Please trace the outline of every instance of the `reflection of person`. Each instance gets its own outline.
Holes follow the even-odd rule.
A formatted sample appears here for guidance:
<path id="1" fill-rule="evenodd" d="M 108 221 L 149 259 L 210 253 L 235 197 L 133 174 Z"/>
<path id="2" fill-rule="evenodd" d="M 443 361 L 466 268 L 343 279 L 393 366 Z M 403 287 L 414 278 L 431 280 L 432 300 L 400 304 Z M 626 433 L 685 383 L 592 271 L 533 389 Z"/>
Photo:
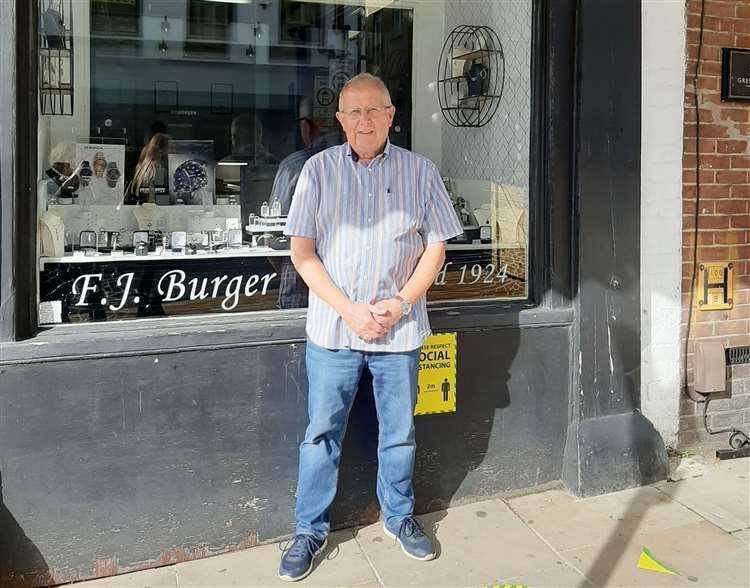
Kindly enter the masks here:
<path id="1" fill-rule="evenodd" d="M 262 127 L 255 112 L 247 112 L 238 115 L 232 120 L 230 129 L 231 145 L 231 155 L 222 159 L 220 163 L 221 169 L 221 180 L 232 183 L 239 182 L 241 213 L 242 217 L 246 222 L 250 213 L 259 214 L 261 203 L 269 199 L 269 192 L 273 178 L 271 165 L 277 162 L 274 156 L 266 151 L 262 143 Z"/>
<path id="2" fill-rule="evenodd" d="M 447 378 L 446 377 L 444 381 L 441 385 L 442 390 L 443 394 L 443 400 L 444 402 L 448 402 L 449 393 L 450 389 L 450 383 L 449 383 Z"/>
<path id="3" fill-rule="evenodd" d="M 165 133 L 155 133 L 149 140 L 142 150 L 124 201 L 125 204 L 138 204 L 157 201 L 157 188 L 161 194 L 166 192 L 168 181 L 168 167 L 167 163 L 169 138 Z"/>
<path id="4" fill-rule="evenodd" d="M 424 296 L 444 261 L 445 241 L 462 231 L 438 171 L 429 160 L 387 142 L 394 111 L 388 91 L 380 79 L 362 73 L 347 82 L 340 93 L 338 117 L 348 142 L 319 153 L 305 164 L 297 184 L 284 233 L 291 236 L 292 262 L 310 288 L 306 359 L 309 387 L 309 425 L 300 448 L 295 537 L 281 559 L 280 578 L 290 580 L 301 579 L 312 569 L 314 558 L 322 552 L 330 527 L 328 511 L 335 495 L 342 438 L 362 370 L 367 366 L 373 377 L 373 390 L 379 425 L 377 494 L 383 514 L 385 534 L 397 540 L 408 557 L 427 561 L 435 556 L 432 543 L 413 514 L 414 502 L 412 476 L 415 454 L 413 418 L 420 346 L 430 331 Z"/>
<path id="5" fill-rule="evenodd" d="M 316 154 L 329 147 L 338 143 L 339 133 L 323 133 L 321 128 L 312 118 L 312 107 L 311 102 L 307 97 L 300 102 L 298 123 L 304 148 L 291 154 L 281 161 L 274 180 L 269 205 L 279 201 L 282 215 L 287 216 L 300 173 L 306 161 Z M 279 295 L 279 307 L 283 309 L 307 307 L 308 301 L 308 288 L 295 269 L 289 258 L 282 258 L 278 271 L 280 276 Z"/>

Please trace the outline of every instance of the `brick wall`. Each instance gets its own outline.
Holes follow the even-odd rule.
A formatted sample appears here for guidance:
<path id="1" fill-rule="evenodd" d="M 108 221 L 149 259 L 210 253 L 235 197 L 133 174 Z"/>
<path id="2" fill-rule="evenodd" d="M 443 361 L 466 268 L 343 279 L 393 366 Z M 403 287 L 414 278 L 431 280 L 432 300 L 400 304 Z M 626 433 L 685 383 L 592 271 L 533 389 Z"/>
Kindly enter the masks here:
<path id="1" fill-rule="evenodd" d="M 687 385 L 693 386 L 692 354 L 696 340 L 718 340 L 729 346 L 750 345 L 750 210 L 750 102 L 721 102 L 721 47 L 750 48 L 750 0 L 706 0 L 702 52 L 698 86 L 700 126 L 700 143 L 696 154 L 696 111 L 694 105 L 694 79 L 700 34 L 700 0 L 687 0 L 687 54 L 684 120 L 683 185 L 683 271 L 682 331 L 688 354 Z M 694 304 L 689 295 L 694 260 L 696 193 L 696 158 L 700 163 L 701 198 L 697 227 L 697 262 L 732 261 L 735 268 L 735 307 L 728 311 L 700 311 L 694 306 L 689 341 L 685 342 L 690 304 Z M 713 428 L 736 426 L 747 431 L 750 427 L 750 364 L 728 370 L 729 381 L 726 392 L 709 406 L 709 422 Z M 679 442 L 682 447 L 711 443 L 725 445 L 728 434 L 709 436 L 703 429 L 701 407 L 683 395 L 680 405 L 680 425 Z"/>

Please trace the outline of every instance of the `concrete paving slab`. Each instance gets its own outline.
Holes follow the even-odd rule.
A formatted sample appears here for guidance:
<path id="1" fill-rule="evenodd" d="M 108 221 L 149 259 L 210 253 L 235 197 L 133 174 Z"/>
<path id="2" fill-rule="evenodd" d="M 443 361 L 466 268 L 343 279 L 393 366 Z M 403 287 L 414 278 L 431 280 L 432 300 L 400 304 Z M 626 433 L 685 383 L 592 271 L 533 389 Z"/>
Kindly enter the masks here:
<path id="1" fill-rule="evenodd" d="M 518 576 L 502 579 L 487 586 L 500 585 L 519 585 L 534 588 L 577 588 L 591 585 L 580 572 L 564 563 L 562 560 L 558 560 L 559 564 L 552 568 L 536 570 L 530 570 Z"/>
<path id="2" fill-rule="evenodd" d="M 750 565 L 748 561 L 746 544 L 708 522 L 704 521 L 635 537 L 627 542 L 616 540 L 604 544 L 571 551 L 565 553 L 595 586 L 674 586 L 747 587 L 750 583 Z M 679 572 L 680 576 L 672 576 L 639 569 L 637 563 L 643 547 L 647 547 L 659 561 Z"/>
<path id="3" fill-rule="evenodd" d="M 543 493 L 524 496 L 508 500 L 510 507 L 553 546 L 560 551 L 564 551 L 664 529 L 701 521 L 701 517 L 652 487 L 642 487 L 590 498 L 579 499 L 561 490 L 551 490 Z"/>
<path id="4" fill-rule="evenodd" d="M 655 484 L 656 488 L 672 498 L 728 532 L 734 532 L 750 526 L 750 458 L 741 458 L 733 460 L 720 461 L 702 469 L 701 473 L 672 482 L 662 482 Z"/>
<path id="5" fill-rule="evenodd" d="M 159 568 L 145 570 L 137 572 L 82 582 L 74 585 L 77 588 L 178 588 L 175 566 L 167 566 Z"/>
<path id="6" fill-rule="evenodd" d="M 288 582 L 281 581 L 277 576 L 281 552 L 278 544 L 270 544 L 219 556 L 177 564 L 177 579 L 179 588 L 207 588 L 289 586 Z M 345 586 L 378 586 L 377 580 L 353 536 L 351 531 L 342 531 L 331 534 L 324 558 L 317 560 L 316 567 L 307 578 L 294 584 L 300 586 L 320 586 L 324 587 Z"/>
<path id="7" fill-rule="evenodd" d="M 731 534 L 735 537 L 746 543 L 750 544 L 750 529 L 742 529 L 744 530 L 734 532 Z"/>
<path id="8" fill-rule="evenodd" d="M 454 508 L 421 517 L 428 532 L 436 530 L 438 557 L 431 562 L 418 562 L 405 556 L 398 545 L 384 534 L 381 523 L 362 528 L 356 532 L 357 538 L 385 586 L 452 586 L 487 586 L 502 580 L 555 568 L 560 558 L 499 500 L 492 500 Z"/>

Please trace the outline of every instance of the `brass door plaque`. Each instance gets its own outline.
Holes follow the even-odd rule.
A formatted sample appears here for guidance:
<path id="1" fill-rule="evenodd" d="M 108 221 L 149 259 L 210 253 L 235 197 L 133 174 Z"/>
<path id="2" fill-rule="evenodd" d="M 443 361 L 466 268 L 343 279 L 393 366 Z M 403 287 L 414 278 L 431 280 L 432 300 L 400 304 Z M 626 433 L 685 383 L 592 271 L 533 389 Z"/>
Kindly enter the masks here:
<path id="1" fill-rule="evenodd" d="M 700 264 L 696 292 L 696 302 L 699 310 L 714 310 L 731 309 L 733 305 L 733 263 L 724 263 Z"/>

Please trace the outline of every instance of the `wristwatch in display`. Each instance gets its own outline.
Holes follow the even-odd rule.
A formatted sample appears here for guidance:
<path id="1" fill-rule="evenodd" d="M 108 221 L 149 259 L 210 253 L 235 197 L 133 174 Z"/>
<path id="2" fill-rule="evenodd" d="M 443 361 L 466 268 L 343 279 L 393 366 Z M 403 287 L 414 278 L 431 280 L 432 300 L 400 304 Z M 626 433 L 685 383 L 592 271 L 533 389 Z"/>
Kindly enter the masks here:
<path id="1" fill-rule="evenodd" d="M 104 173 L 107 168 L 107 162 L 102 151 L 96 152 L 93 163 L 93 168 L 95 176 L 100 178 L 103 177 Z"/>
<path id="2" fill-rule="evenodd" d="M 408 316 L 411 312 L 413 307 L 412 303 L 407 301 L 397 294 L 394 298 L 400 301 L 400 309 L 403 316 Z"/>
<path id="3" fill-rule="evenodd" d="M 116 187 L 118 181 L 121 175 L 121 173 L 117 166 L 117 164 L 115 161 L 111 161 L 107 164 L 106 173 L 106 179 L 108 186 L 112 188 Z"/>
<path id="4" fill-rule="evenodd" d="M 88 185 L 90 178 L 93 174 L 89 161 L 85 160 L 81 162 L 81 167 L 79 172 L 79 176 L 81 180 L 81 184 L 84 186 Z"/>
<path id="5" fill-rule="evenodd" d="M 191 159 L 185 161 L 177 167 L 173 175 L 175 191 L 179 193 L 192 193 L 204 187 L 208 184 L 208 178 L 205 162 L 197 159 Z"/>

